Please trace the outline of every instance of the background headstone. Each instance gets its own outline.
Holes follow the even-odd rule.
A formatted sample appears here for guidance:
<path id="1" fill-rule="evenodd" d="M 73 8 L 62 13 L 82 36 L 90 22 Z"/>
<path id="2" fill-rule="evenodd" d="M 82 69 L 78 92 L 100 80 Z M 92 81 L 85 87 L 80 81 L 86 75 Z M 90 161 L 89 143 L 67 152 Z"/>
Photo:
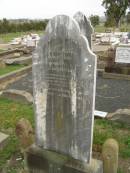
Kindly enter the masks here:
<path id="1" fill-rule="evenodd" d="M 80 27 L 81 33 L 86 36 L 86 37 L 88 40 L 90 48 L 91 48 L 91 40 L 92 34 L 94 31 L 94 30 L 89 19 L 82 13 L 81 12 L 77 12 L 74 16 L 74 18 L 78 23 Z"/>
<path id="2" fill-rule="evenodd" d="M 116 53 L 115 62 L 120 63 L 130 63 L 130 47 L 128 46 L 120 47 L 122 46 L 118 47 L 117 46 Z"/>
<path id="3" fill-rule="evenodd" d="M 36 51 L 33 57 L 33 66 L 34 88 L 34 94 L 36 117 L 36 144 L 39 146 L 49 150 L 55 151 L 59 153 L 65 154 L 74 158 L 82 161 L 89 162 L 91 157 L 92 143 L 93 129 L 94 109 L 95 97 L 96 63 L 96 56 L 90 51 L 88 43 L 86 37 L 81 34 L 78 24 L 74 20 L 67 16 L 63 15 L 54 17 L 48 24 L 44 35 L 41 39 L 39 43 Z"/>

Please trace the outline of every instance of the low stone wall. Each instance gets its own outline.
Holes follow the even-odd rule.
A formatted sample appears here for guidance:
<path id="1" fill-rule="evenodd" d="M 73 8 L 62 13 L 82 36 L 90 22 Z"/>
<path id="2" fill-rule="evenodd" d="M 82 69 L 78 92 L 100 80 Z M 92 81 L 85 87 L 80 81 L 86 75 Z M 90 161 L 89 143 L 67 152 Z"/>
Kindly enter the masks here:
<path id="1" fill-rule="evenodd" d="M 10 73 L 0 76 L 0 84 L 1 84 L 7 81 L 12 79 L 13 78 L 17 77 L 26 73 L 32 70 L 32 65 L 26 67 L 19 69 L 21 70 L 14 71 Z"/>
<path id="2" fill-rule="evenodd" d="M 4 98 L 2 97 L 6 98 L 20 102 L 28 104 L 32 104 L 33 102 L 33 96 L 28 92 L 23 90 L 9 89 L 7 90 L 2 91 L 1 95 L 0 96 L 0 97 Z"/>
<path id="3" fill-rule="evenodd" d="M 3 56 L 7 55 L 12 53 L 19 52 L 19 48 L 23 48 L 21 47 L 13 49 L 5 51 L 4 51 L 0 53 L 0 57 Z"/>
<path id="4" fill-rule="evenodd" d="M 4 60 L 5 64 L 9 65 L 14 64 L 16 65 L 17 64 L 27 65 L 32 64 L 32 56 L 24 57 L 23 55 L 22 57 L 10 59 L 6 59 Z"/>

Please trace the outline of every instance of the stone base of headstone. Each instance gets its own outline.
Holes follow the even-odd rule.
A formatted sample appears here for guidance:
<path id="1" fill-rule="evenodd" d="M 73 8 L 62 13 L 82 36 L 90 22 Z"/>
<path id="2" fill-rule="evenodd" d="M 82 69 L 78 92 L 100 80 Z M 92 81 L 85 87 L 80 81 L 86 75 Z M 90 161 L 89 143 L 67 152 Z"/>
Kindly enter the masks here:
<path id="1" fill-rule="evenodd" d="M 90 164 L 88 164 L 84 162 L 78 161 L 73 159 L 68 156 L 51 151 L 45 150 L 38 147 L 34 145 L 31 146 L 31 147 L 27 149 L 26 154 L 26 161 L 28 168 L 28 173 L 44 173 L 42 172 L 49 173 L 103 173 L 103 166 L 102 161 L 96 160 L 97 159 L 92 159 Z"/>

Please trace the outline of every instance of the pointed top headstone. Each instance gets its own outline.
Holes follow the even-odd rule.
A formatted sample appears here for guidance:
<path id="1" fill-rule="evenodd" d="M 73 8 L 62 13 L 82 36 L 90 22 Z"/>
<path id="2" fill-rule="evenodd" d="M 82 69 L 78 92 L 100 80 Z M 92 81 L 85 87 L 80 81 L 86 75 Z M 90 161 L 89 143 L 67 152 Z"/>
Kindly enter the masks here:
<path id="1" fill-rule="evenodd" d="M 91 48 L 91 36 L 94 31 L 94 30 L 89 19 L 81 12 L 77 12 L 74 16 L 74 18 L 78 23 L 82 34 L 86 36 L 88 40 L 90 48 Z"/>
<path id="2" fill-rule="evenodd" d="M 45 34 L 41 39 L 39 43 L 36 51 L 33 57 L 33 65 L 34 87 L 34 97 L 36 117 L 36 137 L 37 139 L 36 144 L 41 147 L 45 149 L 52 150 L 69 156 L 79 160 L 89 162 L 91 157 L 92 143 L 93 129 L 94 109 L 96 70 L 96 57 L 91 51 L 88 45 L 88 42 L 85 36 L 81 35 L 79 27 L 75 20 L 65 15 L 55 17 L 48 23 Z"/>

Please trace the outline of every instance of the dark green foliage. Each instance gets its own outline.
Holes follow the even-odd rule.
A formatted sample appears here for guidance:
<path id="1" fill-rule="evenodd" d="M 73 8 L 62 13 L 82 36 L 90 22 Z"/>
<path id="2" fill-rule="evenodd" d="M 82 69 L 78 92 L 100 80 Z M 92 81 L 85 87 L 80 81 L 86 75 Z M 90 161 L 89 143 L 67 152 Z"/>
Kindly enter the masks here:
<path id="1" fill-rule="evenodd" d="M 129 0 L 103 0 L 103 1 L 102 5 L 106 8 L 106 12 L 105 12 L 107 19 L 107 26 L 110 22 L 110 26 L 111 24 L 116 26 L 117 28 L 119 25 L 119 23 L 122 16 L 125 15 L 127 9 L 129 5 Z M 111 19 L 112 19 L 114 23 L 111 23 Z"/>
<path id="2" fill-rule="evenodd" d="M 130 11 L 129 11 L 126 17 L 127 23 L 130 24 Z"/>
<path id="3" fill-rule="evenodd" d="M 99 25 L 99 16 L 97 15 L 91 15 L 90 18 L 90 20 L 93 26 Z"/>
<path id="4" fill-rule="evenodd" d="M 41 30 L 45 30 L 45 28 L 47 24 L 48 20 L 40 21 L 34 21 L 32 20 L 24 22 L 11 22 L 4 18 L 3 20 L 0 20 L 0 33 L 4 33 L 19 32 L 23 32 L 35 30 L 36 31 Z"/>

